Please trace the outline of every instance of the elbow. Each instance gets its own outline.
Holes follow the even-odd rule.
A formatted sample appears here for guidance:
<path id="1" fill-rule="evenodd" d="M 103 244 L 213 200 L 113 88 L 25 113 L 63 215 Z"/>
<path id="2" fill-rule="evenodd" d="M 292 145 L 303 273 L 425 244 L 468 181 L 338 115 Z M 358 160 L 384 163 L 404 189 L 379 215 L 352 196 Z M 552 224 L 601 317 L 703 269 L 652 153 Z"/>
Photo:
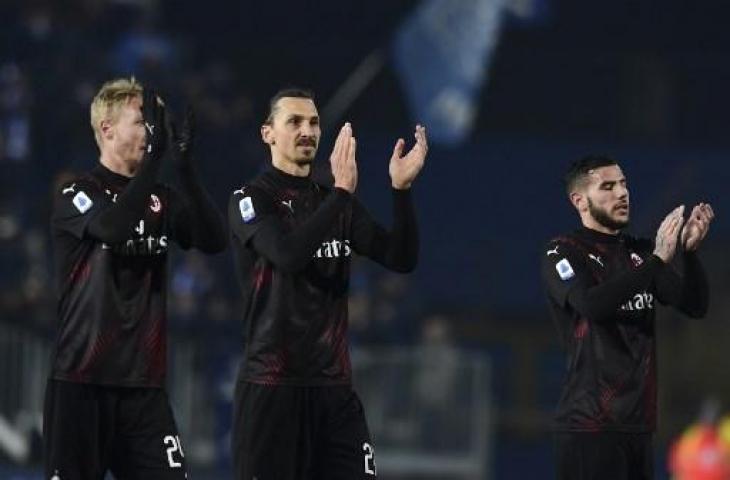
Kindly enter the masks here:
<path id="1" fill-rule="evenodd" d="M 415 255 L 409 258 L 400 258 L 389 262 L 389 266 L 390 270 L 398 273 L 407 274 L 412 273 L 415 269 L 417 265 L 418 261 L 417 257 Z"/>
<path id="2" fill-rule="evenodd" d="M 225 242 L 220 242 L 216 243 L 212 243 L 203 245 L 197 245 L 197 249 L 203 253 L 211 255 L 220 253 L 226 250 L 226 246 L 227 246 Z"/>
<path id="3" fill-rule="evenodd" d="M 682 300 L 680 310 L 689 317 L 695 319 L 699 319 L 703 318 L 707 315 L 709 308 L 709 296 L 705 290 L 704 294 L 695 295 L 695 296 L 690 295 Z"/>
<path id="4" fill-rule="evenodd" d="M 412 273 L 415 269 L 417 265 L 417 262 L 413 262 L 395 266 L 393 270 L 398 273 L 407 274 Z"/>
<path id="5" fill-rule="evenodd" d="M 707 304 L 701 305 L 691 308 L 683 309 L 683 313 L 684 313 L 691 318 L 696 319 L 701 319 L 706 317 L 708 310 L 708 306 Z"/>
<path id="6" fill-rule="evenodd" d="M 225 235 L 221 235 L 214 238 L 206 244 L 201 246 L 199 249 L 203 252 L 207 254 L 217 254 L 222 252 L 226 250 L 227 246 L 227 240 Z"/>
<path id="7" fill-rule="evenodd" d="M 193 243 L 193 246 L 200 251 L 206 254 L 215 254 L 223 252 L 227 247 L 228 239 L 225 227 L 220 224 L 216 228 L 209 230 L 196 232 Z"/>

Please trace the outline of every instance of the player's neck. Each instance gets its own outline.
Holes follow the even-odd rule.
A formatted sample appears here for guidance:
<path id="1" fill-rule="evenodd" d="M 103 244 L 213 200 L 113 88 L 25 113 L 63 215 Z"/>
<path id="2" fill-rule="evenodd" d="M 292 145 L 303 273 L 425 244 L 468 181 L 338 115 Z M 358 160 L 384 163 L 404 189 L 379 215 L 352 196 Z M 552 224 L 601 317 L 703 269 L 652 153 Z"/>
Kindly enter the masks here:
<path id="1" fill-rule="evenodd" d="M 306 177 L 310 176 L 311 172 L 311 164 L 301 164 L 294 162 L 285 160 L 279 157 L 273 156 L 272 159 L 272 163 L 273 167 L 285 173 L 293 176 L 302 177 Z"/>
<path id="2" fill-rule="evenodd" d="M 136 172 L 136 167 L 127 162 L 125 162 L 120 158 L 107 152 L 102 152 L 99 160 L 102 165 L 114 173 L 127 177 L 133 177 Z"/>

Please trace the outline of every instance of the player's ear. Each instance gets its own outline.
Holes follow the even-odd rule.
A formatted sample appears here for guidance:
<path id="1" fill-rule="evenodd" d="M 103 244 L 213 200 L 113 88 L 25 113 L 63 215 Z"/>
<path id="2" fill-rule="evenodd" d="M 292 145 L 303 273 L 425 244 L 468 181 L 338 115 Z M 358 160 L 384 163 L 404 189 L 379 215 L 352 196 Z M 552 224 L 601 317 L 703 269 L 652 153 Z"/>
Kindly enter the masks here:
<path id="1" fill-rule="evenodd" d="M 580 212 L 587 209 L 587 197 L 583 193 L 576 191 L 571 192 L 569 197 L 572 205 Z"/>
<path id="2" fill-rule="evenodd" d="M 261 133 L 261 137 L 264 143 L 271 145 L 275 145 L 274 133 L 272 128 L 270 124 L 263 124 L 260 129 Z"/>
<path id="3" fill-rule="evenodd" d="M 105 119 L 100 122 L 100 127 L 101 137 L 110 140 L 113 136 L 113 127 L 112 123 L 109 119 Z"/>

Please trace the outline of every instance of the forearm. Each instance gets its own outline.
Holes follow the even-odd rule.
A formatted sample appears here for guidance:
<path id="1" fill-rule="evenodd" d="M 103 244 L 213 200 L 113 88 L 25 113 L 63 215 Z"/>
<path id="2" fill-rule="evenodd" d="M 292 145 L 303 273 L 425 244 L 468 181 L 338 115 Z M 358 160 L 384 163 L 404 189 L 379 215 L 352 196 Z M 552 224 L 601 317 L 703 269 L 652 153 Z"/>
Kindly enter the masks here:
<path id="1" fill-rule="evenodd" d="M 709 303 L 709 288 L 706 273 L 697 255 L 693 252 L 689 252 L 684 255 L 684 260 L 680 301 L 678 308 L 691 317 L 698 318 L 705 316 L 707 312 Z"/>
<path id="2" fill-rule="evenodd" d="M 295 272 L 301 270 L 310 262 L 315 251 L 320 247 L 325 236 L 350 200 L 350 194 L 343 189 L 335 188 L 332 192 L 317 209 L 314 214 L 294 230 L 286 231 L 278 224 L 263 225 L 251 239 L 254 249 L 270 261 L 277 267 L 289 272 Z"/>
<path id="3" fill-rule="evenodd" d="M 652 255 L 641 267 L 616 276 L 603 283 L 589 287 L 576 286 L 568 295 L 568 303 L 579 313 L 586 318 L 600 322 L 612 317 L 617 308 L 637 293 L 648 288 L 656 276 L 664 266 L 662 259 Z"/>
<path id="4" fill-rule="evenodd" d="M 197 179 L 196 171 L 191 167 L 182 169 L 181 174 L 181 181 L 184 193 L 186 197 L 190 216 L 189 220 L 190 224 L 191 246 L 207 253 L 218 253 L 225 249 L 227 241 L 226 230 L 223 217 L 219 211 L 208 193 Z"/>
<path id="5" fill-rule="evenodd" d="M 378 229 L 371 242 L 369 256 L 387 268 L 399 272 L 406 273 L 411 271 L 415 268 L 418 258 L 419 242 L 416 216 L 410 189 L 404 190 L 393 189 L 393 224 L 392 231 L 388 232 Z"/>

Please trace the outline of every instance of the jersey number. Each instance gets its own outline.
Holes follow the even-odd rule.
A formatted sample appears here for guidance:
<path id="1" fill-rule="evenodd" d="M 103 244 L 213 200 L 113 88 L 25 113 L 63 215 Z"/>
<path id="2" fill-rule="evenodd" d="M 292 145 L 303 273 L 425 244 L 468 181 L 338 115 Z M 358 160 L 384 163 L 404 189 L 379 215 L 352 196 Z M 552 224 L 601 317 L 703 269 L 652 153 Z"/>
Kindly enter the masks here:
<path id="1" fill-rule="evenodd" d="M 376 466 L 374 460 L 374 448 L 367 442 L 363 444 L 363 451 L 365 452 L 364 459 L 364 463 L 365 473 L 375 476 L 376 474 Z"/>
<path id="2" fill-rule="evenodd" d="M 169 436 L 164 437 L 163 442 L 164 444 L 169 446 L 166 451 L 168 460 L 170 467 L 174 468 L 178 468 L 182 466 L 182 463 L 177 461 L 173 458 L 173 454 L 178 451 L 181 459 L 185 457 L 181 445 L 180 441 L 179 436 L 167 435 Z"/>

